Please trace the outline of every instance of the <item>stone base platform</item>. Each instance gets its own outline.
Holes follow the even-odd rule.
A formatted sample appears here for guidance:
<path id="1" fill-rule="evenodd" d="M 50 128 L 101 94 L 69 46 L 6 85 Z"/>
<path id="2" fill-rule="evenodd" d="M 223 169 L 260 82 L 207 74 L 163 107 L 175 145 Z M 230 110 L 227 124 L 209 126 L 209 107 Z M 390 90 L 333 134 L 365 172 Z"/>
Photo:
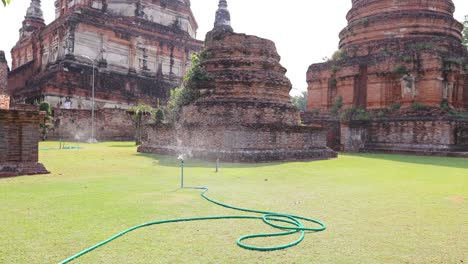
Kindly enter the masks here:
<path id="1" fill-rule="evenodd" d="M 337 157 L 337 154 L 332 152 L 328 149 L 296 150 L 279 149 L 275 150 L 227 150 L 215 151 L 204 149 L 190 149 L 188 155 L 195 158 L 205 160 L 214 161 L 218 159 L 224 162 L 264 163 L 274 161 L 293 161 L 316 160 L 323 160 Z M 149 147 L 141 146 L 137 151 L 144 153 L 155 153 L 165 155 L 178 155 L 181 153 L 186 153 L 188 149 L 167 146 L 165 147 Z"/>
<path id="2" fill-rule="evenodd" d="M 49 174 L 50 172 L 45 168 L 43 164 L 34 162 L 3 162 L 1 163 L 0 164 L 0 178 L 5 177 L 10 177 L 28 175 Z"/>
<path id="3" fill-rule="evenodd" d="M 189 157 L 207 160 L 214 160 L 219 159 L 225 162 L 260 162 L 306 160 L 323 160 L 337 157 L 337 153 L 326 147 L 326 131 L 320 128 L 301 126 L 288 126 L 257 124 L 253 125 L 222 127 L 213 127 L 193 124 L 180 127 L 176 129 L 170 125 L 161 124 L 146 127 L 146 138 L 143 145 L 139 147 L 138 152 L 175 155 L 183 154 Z M 183 146 L 181 142 L 188 142 Z"/>
<path id="4" fill-rule="evenodd" d="M 352 122 L 341 125 L 341 143 L 344 151 L 353 152 L 369 152 L 392 153 L 409 154 L 431 156 L 468 157 L 468 119 L 435 118 L 388 118 L 384 120 L 376 120 L 364 122 Z"/>

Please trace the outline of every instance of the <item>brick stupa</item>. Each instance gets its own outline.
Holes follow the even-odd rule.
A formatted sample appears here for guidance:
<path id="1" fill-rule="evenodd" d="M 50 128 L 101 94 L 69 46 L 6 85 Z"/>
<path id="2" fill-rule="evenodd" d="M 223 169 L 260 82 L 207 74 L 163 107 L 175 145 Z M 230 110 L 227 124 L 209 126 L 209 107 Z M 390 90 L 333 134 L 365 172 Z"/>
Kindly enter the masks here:
<path id="1" fill-rule="evenodd" d="M 458 156 L 468 157 L 468 120 L 463 112 L 468 109 L 468 51 L 462 44 L 462 24 L 453 18 L 455 7 L 451 0 L 352 0 L 352 8 L 347 15 L 348 25 L 340 33 L 340 49 L 328 62 L 310 65 L 307 73 L 308 91 L 308 113 L 304 114 L 303 119 L 308 124 L 325 124 L 329 129 L 328 145 L 345 151 L 376 152 L 393 152 L 429 155 Z"/>
<path id="2" fill-rule="evenodd" d="M 343 99 L 344 108 L 357 107 L 372 109 L 379 109 L 389 107 L 394 104 L 400 104 L 404 107 L 408 107 L 414 102 L 429 106 L 440 106 L 442 101 L 447 101 L 449 106 L 459 108 L 468 108 L 468 77 L 467 73 L 468 55 L 466 48 L 461 44 L 463 25 L 453 18 L 455 7 L 451 0 L 408 0 L 404 1 L 382 0 L 352 0 L 352 8 L 347 15 L 348 25 L 340 34 L 340 52 L 334 61 L 311 65 L 307 73 L 308 88 L 309 92 L 308 109 L 327 111 L 331 109 L 340 95 Z"/>
<path id="3" fill-rule="evenodd" d="M 147 140 L 139 150 L 143 152 L 162 153 L 166 154 L 191 153 L 195 158 L 210 159 L 219 159 L 225 161 L 260 162 L 284 160 L 312 160 L 336 157 L 336 153 L 326 147 L 326 133 L 322 128 L 299 125 L 300 119 L 298 110 L 291 104 L 289 94 L 292 85 L 285 75 L 286 69 L 279 64 L 280 58 L 272 41 L 248 35 L 234 33 L 230 23 L 230 18 L 226 1 L 221 0 L 216 15 L 215 27 L 206 37 L 204 54 L 208 57 L 201 65 L 210 77 L 209 81 L 198 82 L 195 88 L 201 96 L 194 102 L 182 108 L 177 128 L 165 125 L 155 125 L 147 130 Z"/>
<path id="4" fill-rule="evenodd" d="M 38 143 L 40 136 L 40 125 L 44 120 L 44 113 L 37 111 L 37 107 L 29 107 L 17 105 L 14 106 L 15 109 L 11 109 L 10 102 L 10 97 L 8 96 L 7 89 L 8 82 L 7 78 L 8 74 L 8 66 L 3 51 L 0 51 L 0 178 L 23 175 L 44 174 L 49 173 L 43 165 L 38 162 Z"/>
<path id="5" fill-rule="evenodd" d="M 9 108 L 10 102 L 10 98 L 8 94 L 7 88 L 8 84 L 7 75 L 8 77 L 8 66 L 5 58 L 5 54 L 4 51 L 0 51 L 0 109 L 8 110 Z"/>

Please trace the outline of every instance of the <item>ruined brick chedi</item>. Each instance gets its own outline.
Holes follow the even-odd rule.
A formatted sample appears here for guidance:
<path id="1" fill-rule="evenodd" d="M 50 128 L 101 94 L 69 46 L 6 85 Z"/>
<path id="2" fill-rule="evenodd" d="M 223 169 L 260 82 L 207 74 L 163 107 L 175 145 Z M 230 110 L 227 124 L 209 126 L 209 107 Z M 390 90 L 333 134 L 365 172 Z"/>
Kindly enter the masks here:
<path id="1" fill-rule="evenodd" d="M 44 119 L 44 113 L 40 113 L 35 107 L 21 107 L 21 109 L 9 110 L 9 97 L 6 91 L 7 85 L 8 68 L 3 51 L 0 51 L 0 178 L 20 175 L 43 174 L 49 173 L 42 164 L 38 163 L 38 143 L 40 135 L 39 130 L 40 124 Z"/>
<path id="2" fill-rule="evenodd" d="M 333 60 L 325 63 L 311 65 L 307 73 L 308 89 L 308 110 L 316 109 L 326 112 L 333 107 L 340 95 L 343 100 L 344 108 L 359 107 L 370 109 L 382 109 L 398 103 L 405 107 L 409 107 L 411 103 L 416 102 L 429 106 L 440 106 L 442 101 L 447 101 L 449 106 L 460 108 L 468 108 L 468 78 L 467 74 L 468 56 L 467 50 L 461 44 L 463 25 L 453 18 L 454 6 L 451 0 L 411 0 L 403 1 L 381 0 L 352 0 L 352 8 L 347 15 L 348 25 L 340 34 L 340 51 Z"/>
<path id="3" fill-rule="evenodd" d="M 178 154 L 176 153 L 192 153 L 196 158 L 219 159 L 226 161 L 262 161 L 304 159 L 323 159 L 335 157 L 335 153 L 326 147 L 325 133 L 323 129 L 299 125 L 299 111 L 291 104 L 289 94 L 292 85 L 285 75 L 286 69 L 279 64 L 280 58 L 272 41 L 248 35 L 234 33 L 230 23 L 230 18 L 226 1 L 221 0 L 216 15 L 215 27 L 206 37 L 203 59 L 201 66 L 208 76 L 187 89 L 194 89 L 199 95 L 198 99 L 182 108 L 179 121 L 175 126 L 161 124 L 147 127 L 147 140 L 139 150 L 145 152 Z"/>
<path id="4" fill-rule="evenodd" d="M 8 82 L 7 78 L 8 74 L 8 66 L 5 58 L 5 54 L 4 51 L 0 51 L 0 109 L 9 109 L 10 99 L 7 89 L 8 87 Z"/>
<path id="5" fill-rule="evenodd" d="M 347 15 L 348 25 L 340 34 L 340 49 L 329 62 L 310 65 L 307 73 L 308 91 L 308 112 L 303 117 L 304 122 L 312 124 L 329 124 L 328 143 L 346 151 L 372 151 L 399 152 L 434 155 L 468 156 L 468 121 L 462 113 L 468 108 L 468 52 L 462 44 L 462 24 L 453 18 L 455 7 L 451 0 L 408 0 L 404 1 L 382 0 L 352 0 L 352 8 Z"/>
<path id="6" fill-rule="evenodd" d="M 204 44 L 195 39 L 197 24 L 191 11 L 189 0 L 72 0 L 59 0 L 55 1 L 56 19 L 46 27 L 43 17 L 40 0 L 31 0 L 31 4 L 27 11 L 20 33 L 20 39 L 12 50 L 12 70 L 9 76 L 9 87 L 14 103 L 34 103 L 47 100 L 54 107 L 63 107 L 75 109 L 91 109 L 93 79 L 95 86 L 97 108 L 127 108 L 141 101 L 155 105 L 158 98 L 163 102 L 169 96 L 169 90 L 180 84 L 181 79 L 190 63 L 191 54 L 200 50 Z"/>

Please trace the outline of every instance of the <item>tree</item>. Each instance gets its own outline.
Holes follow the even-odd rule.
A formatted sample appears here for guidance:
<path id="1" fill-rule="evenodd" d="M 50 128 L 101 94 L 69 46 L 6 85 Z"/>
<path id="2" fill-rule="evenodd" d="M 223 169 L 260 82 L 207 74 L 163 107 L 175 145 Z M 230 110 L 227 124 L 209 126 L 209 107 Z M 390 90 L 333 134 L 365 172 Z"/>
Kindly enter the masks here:
<path id="1" fill-rule="evenodd" d="M 136 141 L 136 145 L 141 145 L 143 132 L 142 130 L 143 126 L 143 117 L 145 116 L 149 116 L 153 115 L 154 111 L 152 107 L 145 104 L 139 104 L 136 106 L 132 107 L 129 111 L 129 112 L 132 116 L 132 117 L 136 131 L 135 139 Z"/>
<path id="2" fill-rule="evenodd" d="M 12 0 L 1 0 L 4 6 L 7 6 L 5 5 L 10 4 L 10 1 Z"/>
<path id="3" fill-rule="evenodd" d="M 467 17 L 466 15 L 463 23 L 464 27 L 463 34 L 463 43 L 468 49 L 468 14 Z"/>
<path id="4" fill-rule="evenodd" d="M 44 120 L 40 126 L 42 130 L 42 138 L 44 142 L 47 138 L 48 131 L 51 126 L 52 128 L 52 122 L 51 124 L 52 118 L 52 110 L 50 104 L 47 102 L 41 102 L 39 106 L 39 110 L 45 112 Z"/>
<path id="5" fill-rule="evenodd" d="M 299 110 L 303 111 L 306 111 L 307 109 L 307 101 L 308 93 L 305 91 L 300 94 L 302 95 L 293 96 L 291 97 L 291 101 L 295 107 L 296 106 Z"/>

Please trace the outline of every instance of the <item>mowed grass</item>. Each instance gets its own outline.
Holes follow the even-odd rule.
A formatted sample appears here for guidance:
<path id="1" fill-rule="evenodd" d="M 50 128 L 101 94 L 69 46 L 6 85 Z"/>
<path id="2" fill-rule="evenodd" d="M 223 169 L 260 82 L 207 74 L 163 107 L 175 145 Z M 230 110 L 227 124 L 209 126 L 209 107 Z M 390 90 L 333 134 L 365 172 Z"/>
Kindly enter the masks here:
<path id="1" fill-rule="evenodd" d="M 214 163 L 188 160 L 186 164 L 186 186 L 208 186 L 210 197 L 236 206 L 301 215 L 321 220 L 327 224 L 328 230 L 318 233 L 308 233 L 302 243 L 290 249 L 272 252 L 257 252 L 240 249 L 235 240 L 242 235 L 274 231 L 259 221 L 251 220 L 225 220 L 171 224 L 149 227 L 136 231 L 77 260 L 72 263 L 468 263 L 468 159 L 367 154 L 357 155 L 345 154 L 334 160 L 310 162 L 259 164 L 223 164 L 219 173 L 214 173 Z M 0 263 L 56 263 L 115 234 L 132 226 L 151 221 L 184 217 L 240 214 L 209 203 L 200 197 L 198 191 L 178 189 L 180 182 L 178 162 L 173 157 L 137 154 L 133 143 L 112 142 L 94 145 L 80 144 L 82 150 L 45 150 L 40 152 L 40 159 L 52 173 L 47 175 L 0 179 Z M 286 238 L 253 240 L 254 245 L 274 245 L 293 241 L 297 236 Z M 41 148 L 58 147 L 56 142 L 41 143 Z"/>

